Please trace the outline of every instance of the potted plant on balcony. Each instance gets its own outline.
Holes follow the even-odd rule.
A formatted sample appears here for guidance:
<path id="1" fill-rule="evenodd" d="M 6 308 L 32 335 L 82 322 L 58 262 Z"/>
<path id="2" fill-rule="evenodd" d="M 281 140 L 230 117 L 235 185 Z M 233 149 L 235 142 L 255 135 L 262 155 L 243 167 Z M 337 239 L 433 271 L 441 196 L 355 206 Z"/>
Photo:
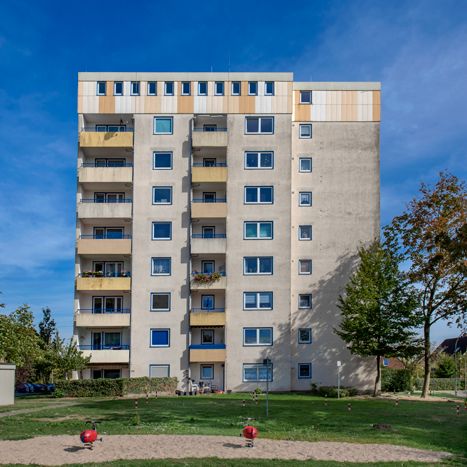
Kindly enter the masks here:
<path id="1" fill-rule="evenodd" d="M 193 277 L 193 282 L 199 284 L 204 284 L 209 285 L 220 280 L 221 276 L 222 275 L 218 272 L 215 272 L 211 273 L 195 273 Z"/>

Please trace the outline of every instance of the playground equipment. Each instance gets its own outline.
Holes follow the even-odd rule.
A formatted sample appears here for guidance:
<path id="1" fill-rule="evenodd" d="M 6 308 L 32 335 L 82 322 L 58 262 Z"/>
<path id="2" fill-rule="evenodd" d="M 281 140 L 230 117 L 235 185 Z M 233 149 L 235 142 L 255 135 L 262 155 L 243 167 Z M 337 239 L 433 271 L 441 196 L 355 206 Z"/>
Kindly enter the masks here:
<path id="1" fill-rule="evenodd" d="M 97 430 L 97 422 L 93 420 L 85 420 L 85 426 L 90 424 L 91 428 L 88 428 L 81 432 L 80 439 L 83 444 L 85 448 L 92 450 L 94 446 L 94 442 L 98 440 L 102 442 L 103 441 L 102 437 L 99 437 Z"/>

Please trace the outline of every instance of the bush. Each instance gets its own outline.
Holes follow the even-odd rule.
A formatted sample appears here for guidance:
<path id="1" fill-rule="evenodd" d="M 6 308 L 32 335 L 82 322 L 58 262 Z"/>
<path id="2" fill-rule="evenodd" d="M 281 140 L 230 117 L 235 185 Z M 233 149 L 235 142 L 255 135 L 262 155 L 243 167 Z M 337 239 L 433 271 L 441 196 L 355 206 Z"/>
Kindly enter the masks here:
<path id="1" fill-rule="evenodd" d="M 412 381 L 411 372 L 406 369 L 402 369 L 382 368 L 381 377 L 381 390 L 384 392 L 393 392 L 412 391 Z"/>
<path id="2" fill-rule="evenodd" d="M 154 378 L 143 377 L 139 378 L 100 379 L 72 380 L 64 380 L 56 382 L 56 389 L 59 393 L 69 397 L 117 396 L 123 396 L 129 394 L 142 394 L 158 392 L 166 392 L 173 393 L 177 385 L 177 378 Z"/>
<path id="3" fill-rule="evenodd" d="M 316 384 L 312 384 L 311 390 L 312 394 L 322 396 L 322 397 L 337 398 L 338 396 L 338 391 L 336 386 L 321 386 L 319 388 Z M 340 397 L 349 397 L 357 395 L 358 391 L 354 388 L 350 387 L 340 387 Z"/>
<path id="4" fill-rule="evenodd" d="M 430 391 L 437 391 L 450 390 L 454 391 L 456 387 L 456 378 L 430 378 Z M 421 390 L 423 386 L 423 378 L 417 378 L 415 381 L 415 387 L 417 390 Z M 457 382 L 457 390 L 464 390 L 465 388 L 464 380 L 460 378 Z"/>

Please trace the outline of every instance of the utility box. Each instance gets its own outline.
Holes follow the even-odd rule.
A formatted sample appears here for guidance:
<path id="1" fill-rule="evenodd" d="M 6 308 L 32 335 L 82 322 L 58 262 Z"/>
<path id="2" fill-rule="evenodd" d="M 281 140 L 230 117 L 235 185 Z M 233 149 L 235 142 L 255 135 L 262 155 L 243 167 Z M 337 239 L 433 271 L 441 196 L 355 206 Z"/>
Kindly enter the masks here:
<path id="1" fill-rule="evenodd" d="M 0 363 L 0 406 L 13 405 L 15 400 L 15 373 L 16 367 L 15 365 L 7 364 Z"/>

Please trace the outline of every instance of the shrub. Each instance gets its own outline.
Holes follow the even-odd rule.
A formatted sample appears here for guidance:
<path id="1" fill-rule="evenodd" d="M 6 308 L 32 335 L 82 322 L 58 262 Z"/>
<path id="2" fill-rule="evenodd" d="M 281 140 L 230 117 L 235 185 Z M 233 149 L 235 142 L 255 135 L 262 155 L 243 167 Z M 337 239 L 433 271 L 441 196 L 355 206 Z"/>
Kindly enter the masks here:
<path id="1" fill-rule="evenodd" d="M 381 390 L 387 392 L 397 392 L 408 391 L 412 390 L 412 378 L 410 370 L 404 369 L 382 368 L 381 377 Z"/>
<path id="2" fill-rule="evenodd" d="M 440 391 L 447 390 L 454 391 L 456 387 L 456 378 L 430 378 L 430 391 Z M 423 386 L 423 378 L 417 378 L 415 381 L 415 387 L 417 390 L 421 390 Z M 465 390 L 465 384 L 463 379 L 459 379 L 457 382 L 457 390 Z"/>
<path id="3" fill-rule="evenodd" d="M 311 384 L 311 390 L 312 394 L 322 396 L 322 397 L 337 398 L 338 396 L 338 391 L 336 386 L 321 386 L 319 387 L 315 384 Z M 354 388 L 350 387 L 340 387 L 340 397 L 349 397 L 357 395 L 358 391 Z"/>

